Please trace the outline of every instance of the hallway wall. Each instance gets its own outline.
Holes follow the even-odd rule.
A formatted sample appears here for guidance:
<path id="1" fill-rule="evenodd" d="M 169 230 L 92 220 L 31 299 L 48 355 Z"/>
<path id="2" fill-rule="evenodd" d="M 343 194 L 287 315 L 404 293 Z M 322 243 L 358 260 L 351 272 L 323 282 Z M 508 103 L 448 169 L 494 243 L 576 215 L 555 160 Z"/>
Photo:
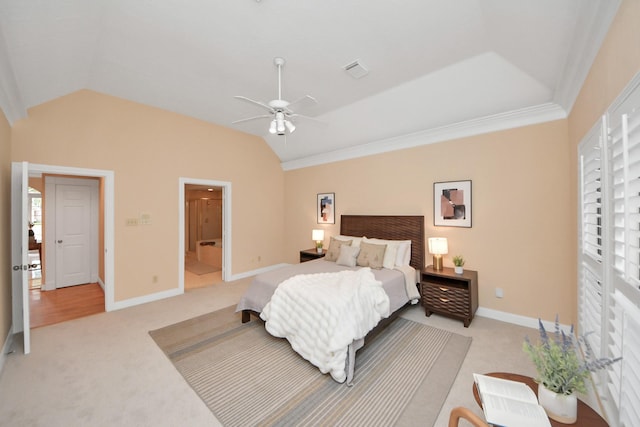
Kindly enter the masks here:
<path id="1" fill-rule="evenodd" d="M 178 288 L 178 266 L 183 254 L 178 254 L 179 222 L 178 186 L 180 177 L 231 182 L 233 194 L 232 219 L 232 275 L 283 262 L 284 208 L 284 190 L 283 173 L 278 159 L 263 139 L 227 128 L 121 99 L 86 90 L 82 90 L 30 109 L 28 117 L 15 123 L 11 138 L 11 157 L 13 161 L 27 161 L 35 163 L 115 171 L 115 265 L 114 294 L 116 302 Z M 150 223 L 136 226 L 127 225 L 130 219 L 138 219 L 143 215 L 150 215 Z M 212 168 L 214 158 L 217 166 Z"/>

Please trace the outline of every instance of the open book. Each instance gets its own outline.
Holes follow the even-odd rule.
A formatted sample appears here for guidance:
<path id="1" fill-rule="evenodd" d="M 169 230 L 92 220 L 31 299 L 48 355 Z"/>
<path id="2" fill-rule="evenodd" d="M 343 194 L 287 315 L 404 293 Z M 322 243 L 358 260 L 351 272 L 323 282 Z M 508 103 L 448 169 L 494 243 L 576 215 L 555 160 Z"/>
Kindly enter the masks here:
<path id="1" fill-rule="evenodd" d="M 521 382 L 513 381 L 474 373 L 474 378 L 482 403 L 483 409 L 487 422 L 495 426 L 520 427 L 551 427 L 550 422 L 543 408 L 539 405 L 535 394 L 529 386 Z"/>

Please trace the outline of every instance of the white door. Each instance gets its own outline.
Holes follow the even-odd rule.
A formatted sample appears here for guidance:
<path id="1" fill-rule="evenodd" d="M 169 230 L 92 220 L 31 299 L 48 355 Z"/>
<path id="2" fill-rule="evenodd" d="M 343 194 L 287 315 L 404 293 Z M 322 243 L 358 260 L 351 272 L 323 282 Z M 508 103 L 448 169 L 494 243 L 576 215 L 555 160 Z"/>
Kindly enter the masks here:
<path id="1" fill-rule="evenodd" d="M 24 354 L 30 353 L 29 295 L 28 290 L 28 222 L 27 218 L 28 212 L 28 162 L 13 162 L 12 167 L 11 218 L 12 266 L 12 320 L 14 333 L 23 332 L 23 348 Z"/>
<path id="2" fill-rule="evenodd" d="M 56 219 L 55 223 L 56 231 L 56 287 L 58 288 L 82 284 L 90 283 L 91 273 L 91 265 L 90 261 L 91 247 L 90 225 L 91 221 L 91 188 L 83 185 L 56 185 Z"/>

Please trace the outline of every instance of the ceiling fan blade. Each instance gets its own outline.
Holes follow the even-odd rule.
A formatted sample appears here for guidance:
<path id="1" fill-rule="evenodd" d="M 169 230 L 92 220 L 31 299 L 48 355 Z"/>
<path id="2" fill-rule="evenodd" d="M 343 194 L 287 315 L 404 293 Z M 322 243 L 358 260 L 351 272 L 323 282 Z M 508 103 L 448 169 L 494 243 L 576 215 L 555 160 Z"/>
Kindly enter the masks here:
<path id="1" fill-rule="evenodd" d="M 290 111 L 298 111 L 303 109 L 308 108 L 317 104 L 317 100 L 313 97 L 309 95 L 305 95 L 305 96 L 294 101 L 290 103 L 287 107 Z"/>
<path id="2" fill-rule="evenodd" d="M 307 120 L 313 121 L 319 124 L 324 124 L 326 125 L 327 123 L 321 120 L 317 119 L 316 118 L 304 115 L 294 113 L 292 114 L 287 115 L 287 117 L 291 118 Z"/>
<path id="3" fill-rule="evenodd" d="M 253 120 L 267 118 L 272 118 L 273 116 L 269 114 L 264 114 L 266 115 L 261 115 L 237 120 L 232 122 L 232 124 L 235 124 Z"/>
<path id="4" fill-rule="evenodd" d="M 245 101 L 264 108 L 268 110 L 269 112 L 273 113 L 275 112 L 273 108 L 266 104 L 262 102 L 258 101 L 242 96 L 234 96 L 234 98 Z"/>

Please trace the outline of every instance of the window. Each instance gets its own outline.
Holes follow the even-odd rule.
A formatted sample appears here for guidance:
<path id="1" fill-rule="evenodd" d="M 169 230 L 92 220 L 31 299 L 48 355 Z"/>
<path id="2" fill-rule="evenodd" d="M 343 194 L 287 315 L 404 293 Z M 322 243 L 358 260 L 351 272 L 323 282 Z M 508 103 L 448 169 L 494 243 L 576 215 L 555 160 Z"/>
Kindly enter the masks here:
<path id="1" fill-rule="evenodd" d="M 640 358 L 637 353 L 640 346 L 640 81 L 639 74 L 579 146 L 580 211 L 579 224 L 578 328 L 581 334 L 586 334 L 596 357 L 623 357 L 622 361 L 593 377 L 596 391 L 604 407 L 608 420 L 612 426 L 629 427 L 640 425 L 640 410 L 634 406 L 640 394 Z"/>
<path id="2" fill-rule="evenodd" d="M 29 222 L 33 225 L 32 229 L 34 233 L 36 241 L 41 242 L 42 240 L 42 200 L 41 193 L 37 190 L 31 187 L 28 188 L 29 210 Z"/>

